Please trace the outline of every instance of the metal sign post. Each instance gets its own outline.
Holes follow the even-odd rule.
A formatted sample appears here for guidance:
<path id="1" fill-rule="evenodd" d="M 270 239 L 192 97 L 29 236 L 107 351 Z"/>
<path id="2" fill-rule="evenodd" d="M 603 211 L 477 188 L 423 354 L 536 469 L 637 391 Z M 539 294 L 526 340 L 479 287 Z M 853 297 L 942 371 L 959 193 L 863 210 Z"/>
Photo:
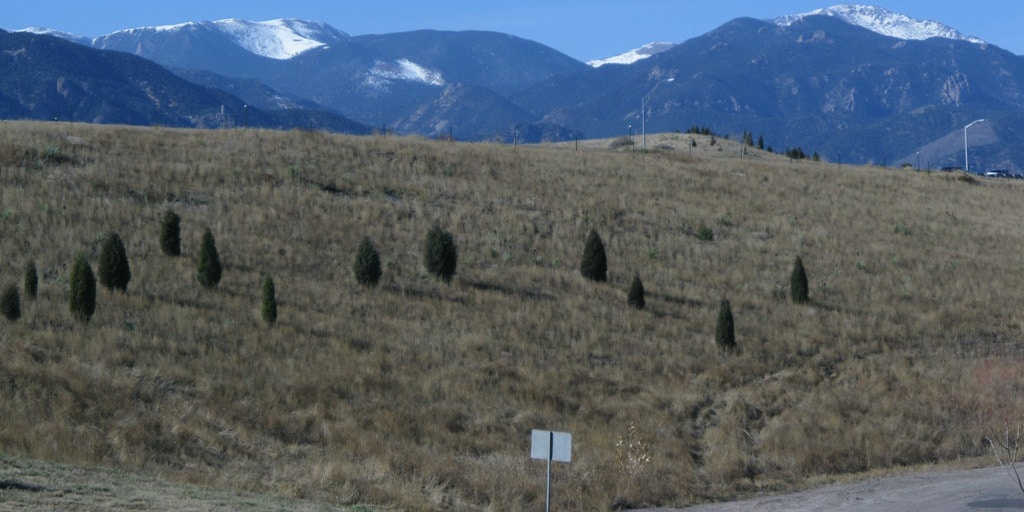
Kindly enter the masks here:
<path id="1" fill-rule="evenodd" d="M 550 512 L 551 482 L 551 461 L 571 462 L 571 434 L 567 433 L 542 430 L 532 430 L 531 441 L 531 458 L 547 460 L 546 496 L 545 511 Z"/>

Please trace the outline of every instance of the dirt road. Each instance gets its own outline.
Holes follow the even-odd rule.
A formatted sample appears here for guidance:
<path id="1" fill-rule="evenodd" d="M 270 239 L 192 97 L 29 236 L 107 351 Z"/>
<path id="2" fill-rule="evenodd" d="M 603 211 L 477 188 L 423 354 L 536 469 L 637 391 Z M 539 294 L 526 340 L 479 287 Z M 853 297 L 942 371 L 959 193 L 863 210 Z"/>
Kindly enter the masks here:
<path id="1" fill-rule="evenodd" d="M 1003 512 L 1024 510 L 1024 495 L 1004 468 L 996 468 L 921 473 L 912 475 L 872 479 L 856 483 L 834 485 L 792 494 L 761 497 L 743 501 L 713 504 L 683 509 L 647 509 L 643 512 L 742 512 L 750 511 L 769 512 L 773 511 L 802 512 L 822 511 L 839 512 L 865 511 L 896 512 L 952 512 L 956 511 Z"/>

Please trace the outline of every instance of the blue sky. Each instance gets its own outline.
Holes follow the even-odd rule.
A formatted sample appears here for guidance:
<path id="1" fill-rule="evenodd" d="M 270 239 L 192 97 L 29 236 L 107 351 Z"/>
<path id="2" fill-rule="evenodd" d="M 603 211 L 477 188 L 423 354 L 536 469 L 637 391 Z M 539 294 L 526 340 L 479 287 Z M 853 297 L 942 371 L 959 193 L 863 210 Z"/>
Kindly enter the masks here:
<path id="1" fill-rule="evenodd" d="M 839 0 L 808 1 L 726 0 L 522 0 L 498 2 L 486 1 L 358 0 L 182 0 L 149 2 L 136 0 L 4 0 L 0 15 L 0 28 L 15 29 L 36 25 L 93 37 L 126 28 L 228 18 L 261 20 L 290 17 L 324 21 L 352 35 L 406 31 L 420 29 L 498 31 L 541 42 L 582 61 L 612 56 L 653 41 L 680 42 L 701 35 L 736 17 L 768 18 L 780 15 L 800 13 L 843 2 Z M 1019 0 L 874 0 L 857 2 L 876 5 L 914 17 L 938 21 L 1020 55 L 1024 54 L 1024 3 Z"/>

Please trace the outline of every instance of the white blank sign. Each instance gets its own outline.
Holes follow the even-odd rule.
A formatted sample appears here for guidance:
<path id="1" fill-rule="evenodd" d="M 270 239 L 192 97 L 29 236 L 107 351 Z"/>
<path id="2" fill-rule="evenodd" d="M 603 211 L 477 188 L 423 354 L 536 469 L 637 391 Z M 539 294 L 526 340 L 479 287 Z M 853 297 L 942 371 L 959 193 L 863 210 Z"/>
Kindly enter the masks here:
<path id="1" fill-rule="evenodd" d="M 531 458 L 536 459 L 549 460 L 563 462 L 571 462 L 571 434 L 562 432 L 554 432 L 543 430 L 532 430 L 531 441 Z"/>

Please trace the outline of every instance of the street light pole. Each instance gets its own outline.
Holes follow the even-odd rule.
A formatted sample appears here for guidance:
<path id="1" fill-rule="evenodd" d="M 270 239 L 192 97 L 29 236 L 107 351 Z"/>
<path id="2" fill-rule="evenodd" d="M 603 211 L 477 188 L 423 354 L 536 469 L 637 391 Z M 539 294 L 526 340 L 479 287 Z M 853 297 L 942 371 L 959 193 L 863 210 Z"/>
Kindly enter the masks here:
<path id="1" fill-rule="evenodd" d="M 642 99 L 641 109 L 642 127 L 642 149 L 646 150 L 646 130 L 645 126 L 646 116 L 646 106 L 650 98 L 659 86 L 664 83 L 674 81 L 674 78 L 669 78 L 660 81 L 654 85 L 650 91 Z"/>
<path id="2" fill-rule="evenodd" d="M 983 119 L 979 119 L 970 123 L 964 127 L 964 143 L 965 147 L 964 150 L 965 168 L 965 172 L 969 173 L 968 152 L 968 148 L 967 129 L 975 124 L 986 121 Z"/>

